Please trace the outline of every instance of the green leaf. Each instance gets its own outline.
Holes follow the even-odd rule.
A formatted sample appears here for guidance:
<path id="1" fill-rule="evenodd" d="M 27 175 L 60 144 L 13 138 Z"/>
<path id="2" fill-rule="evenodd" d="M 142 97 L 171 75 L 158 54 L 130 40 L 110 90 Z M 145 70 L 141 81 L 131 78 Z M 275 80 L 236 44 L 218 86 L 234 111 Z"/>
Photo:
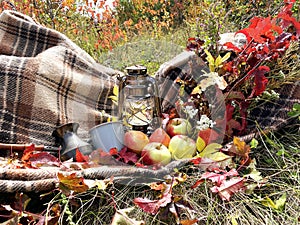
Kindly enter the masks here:
<path id="1" fill-rule="evenodd" d="M 226 61 L 226 60 L 230 58 L 231 54 L 231 52 L 229 52 L 224 56 L 222 57 L 221 61 L 222 63 Z"/>
<path id="2" fill-rule="evenodd" d="M 216 58 L 214 65 L 215 63 L 215 67 L 220 67 L 218 66 L 222 65 L 222 59 L 220 55 Z"/>
<path id="3" fill-rule="evenodd" d="M 286 201 L 286 193 L 284 193 L 279 199 L 275 201 L 275 205 L 277 210 L 282 211 L 284 208 Z"/>
<path id="4" fill-rule="evenodd" d="M 274 202 L 273 200 L 268 197 L 265 197 L 261 202 L 264 206 L 280 211 L 282 211 L 284 208 L 286 201 L 286 193 L 284 193 L 279 199 Z"/>
<path id="5" fill-rule="evenodd" d="M 261 176 L 261 172 L 257 171 L 258 170 L 254 170 L 249 174 L 247 175 L 252 178 L 254 181 L 259 182 L 263 180 L 263 177 Z"/>
<path id="6" fill-rule="evenodd" d="M 295 103 L 293 106 L 293 110 L 299 111 L 300 113 L 300 104 L 299 103 Z"/>
<path id="7" fill-rule="evenodd" d="M 288 116 L 293 117 L 297 117 L 298 115 L 300 121 L 300 105 L 299 103 L 295 103 L 293 106 L 292 111 L 288 112 Z"/>
<path id="8" fill-rule="evenodd" d="M 257 148 L 258 144 L 258 141 L 254 138 L 253 138 L 250 143 L 250 147 L 251 149 L 256 148 Z"/>
<path id="9" fill-rule="evenodd" d="M 262 201 L 261 199 L 261 204 L 267 207 L 274 209 L 276 209 L 276 206 L 272 199 L 268 198 L 270 197 L 265 197 Z"/>

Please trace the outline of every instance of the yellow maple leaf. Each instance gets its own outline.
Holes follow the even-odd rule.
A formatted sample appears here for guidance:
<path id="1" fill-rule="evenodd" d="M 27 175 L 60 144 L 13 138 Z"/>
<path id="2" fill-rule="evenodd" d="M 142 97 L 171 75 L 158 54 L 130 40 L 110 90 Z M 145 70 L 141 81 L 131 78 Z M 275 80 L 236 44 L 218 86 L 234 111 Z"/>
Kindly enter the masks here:
<path id="1" fill-rule="evenodd" d="M 71 191 L 73 191 L 77 193 L 84 192 L 85 192 L 90 188 L 84 183 L 84 179 L 83 177 L 79 177 L 74 173 L 65 176 L 64 174 L 60 173 L 59 172 L 57 176 L 59 180 L 59 188 L 63 191 L 68 193 Z"/>

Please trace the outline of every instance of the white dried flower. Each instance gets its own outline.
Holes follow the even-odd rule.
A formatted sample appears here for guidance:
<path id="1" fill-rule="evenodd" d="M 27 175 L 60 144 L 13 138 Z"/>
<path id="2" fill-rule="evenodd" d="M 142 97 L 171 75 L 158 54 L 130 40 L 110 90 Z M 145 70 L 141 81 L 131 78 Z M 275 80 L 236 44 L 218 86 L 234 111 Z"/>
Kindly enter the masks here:
<path id="1" fill-rule="evenodd" d="M 189 105 L 185 107 L 186 113 L 188 114 L 189 118 L 193 118 L 197 115 L 198 111 L 198 109 L 196 109 L 192 106 Z"/>
<path id="2" fill-rule="evenodd" d="M 208 118 L 207 115 L 201 115 L 201 117 L 199 121 L 197 121 L 197 126 L 195 127 L 199 130 L 204 130 L 210 128 L 211 128 L 217 123 L 213 121 Z"/>

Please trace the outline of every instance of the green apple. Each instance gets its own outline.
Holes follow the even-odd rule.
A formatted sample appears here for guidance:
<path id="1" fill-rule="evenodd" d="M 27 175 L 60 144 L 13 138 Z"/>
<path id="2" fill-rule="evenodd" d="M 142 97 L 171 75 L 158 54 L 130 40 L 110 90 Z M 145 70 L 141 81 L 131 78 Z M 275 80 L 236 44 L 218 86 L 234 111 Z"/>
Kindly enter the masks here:
<path id="1" fill-rule="evenodd" d="M 172 158 L 176 160 L 180 159 L 191 158 L 196 154 L 196 142 L 192 139 L 185 135 L 176 135 L 172 137 L 169 144 L 169 151 L 171 152 L 172 156 Z"/>

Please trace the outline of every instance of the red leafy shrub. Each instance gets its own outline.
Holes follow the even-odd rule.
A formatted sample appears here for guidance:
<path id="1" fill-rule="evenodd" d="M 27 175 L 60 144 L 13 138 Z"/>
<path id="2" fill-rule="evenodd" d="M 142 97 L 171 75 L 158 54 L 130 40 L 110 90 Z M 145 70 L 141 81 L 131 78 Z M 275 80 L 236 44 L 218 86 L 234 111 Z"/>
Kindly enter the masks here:
<path id="1" fill-rule="evenodd" d="M 238 47 L 231 42 L 228 42 L 221 46 L 220 53 L 231 51 L 231 57 L 220 66 L 216 72 L 226 80 L 228 84 L 226 89 L 222 91 L 226 98 L 226 106 L 227 136 L 232 137 L 232 135 L 240 135 L 244 133 L 247 127 L 247 122 L 246 120 L 249 108 L 253 99 L 261 95 L 267 88 L 270 76 L 271 69 L 284 54 L 289 47 L 292 41 L 298 40 L 300 33 L 300 24 L 293 16 L 292 9 L 295 1 L 285 1 L 285 5 L 277 15 L 273 17 L 255 17 L 251 19 L 249 27 L 243 29 L 236 32 L 244 34 L 248 42 L 242 47 Z M 207 56 L 204 52 L 203 41 L 196 38 L 191 38 L 186 48 L 197 52 L 204 60 Z"/>

